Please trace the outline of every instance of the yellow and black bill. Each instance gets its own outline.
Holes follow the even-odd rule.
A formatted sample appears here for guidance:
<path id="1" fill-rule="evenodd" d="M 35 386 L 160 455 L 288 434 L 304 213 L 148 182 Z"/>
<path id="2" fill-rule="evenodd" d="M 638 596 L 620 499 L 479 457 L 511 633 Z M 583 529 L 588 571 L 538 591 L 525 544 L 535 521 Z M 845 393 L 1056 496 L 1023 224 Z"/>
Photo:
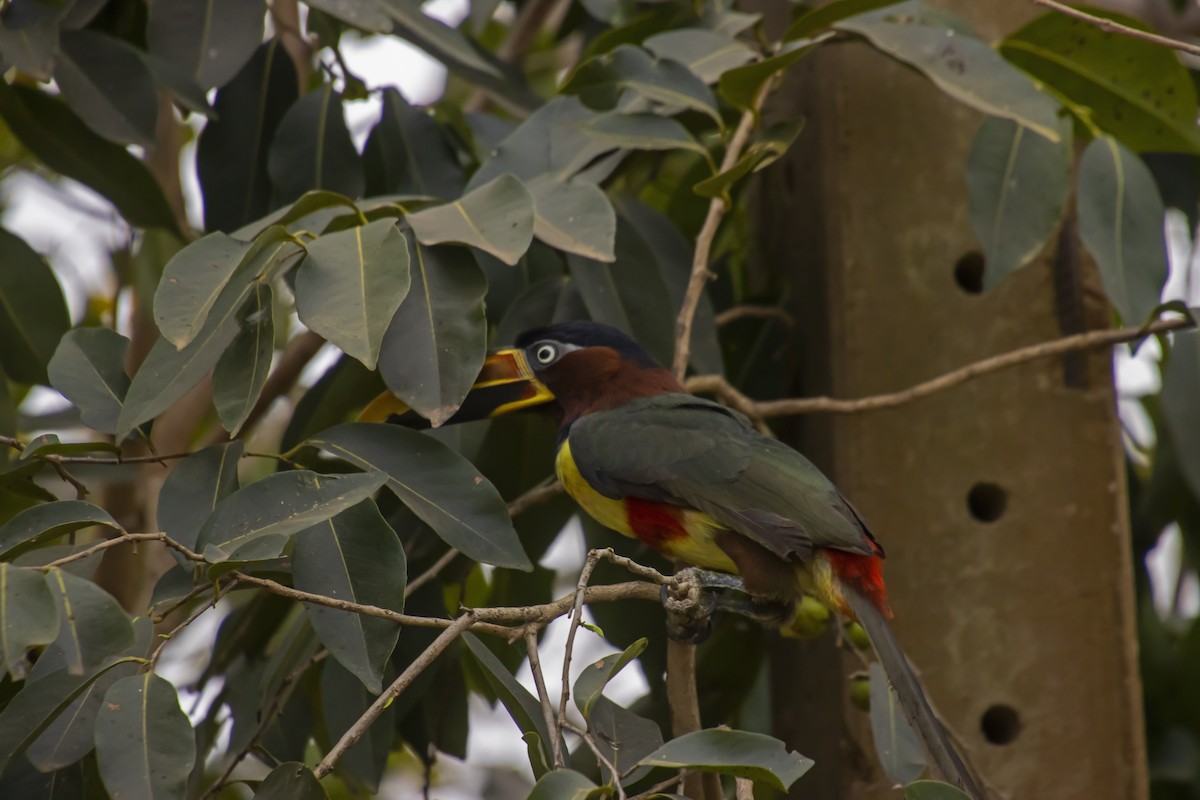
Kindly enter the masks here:
<path id="1" fill-rule="evenodd" d="M 522 349 L 505 349 L 490 353 L 485 359 L 480 373 L 458 410 L 442 424 L 452 424 L 490 418 L 546 404 L 556 399 L 550 390 L 535 377 Z M 432 424 L 388 390 L 374 399 L 359 415 L 359 421 L 392 423 L 412 428 L 428 428 Z"/>

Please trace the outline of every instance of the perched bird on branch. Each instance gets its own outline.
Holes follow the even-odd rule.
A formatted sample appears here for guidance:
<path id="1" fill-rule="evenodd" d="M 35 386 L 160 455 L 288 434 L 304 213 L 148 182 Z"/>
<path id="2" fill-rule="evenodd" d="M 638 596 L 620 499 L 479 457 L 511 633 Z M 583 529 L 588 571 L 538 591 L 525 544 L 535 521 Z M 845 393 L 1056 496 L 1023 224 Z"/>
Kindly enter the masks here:
<path id="1" fill-rule="evenodd" d="M 719 404 L 692 395 L 631 338 L 613 327 L 593 322 L 569 322 L 529 331 L 518 337 L 515 348 L 490 353 L 478 381 L 451 422 L 483 418 L 534 407 L 549 407 L 560 420 L 555 469 L 567 492 L 598 522 L 667 556 L 702 569 L 737 575 L 762 617 L 782 624 L 805 592 L 863 625 L 908 717 L 939 773 L 975 798 L 983 796 L 937 720 L 917 678 L 885 620 L 891 617 L 882 571 L 884 551 L 853 506 L 824 475 L 799 452 L 758 432 L 744 416 Z M 419 419 L 389 394 L 369 405 L 362 418 L 410 423 Z M 727 576 L 698 571 L 696 578 L 715 587 L 729 587 Z"/>

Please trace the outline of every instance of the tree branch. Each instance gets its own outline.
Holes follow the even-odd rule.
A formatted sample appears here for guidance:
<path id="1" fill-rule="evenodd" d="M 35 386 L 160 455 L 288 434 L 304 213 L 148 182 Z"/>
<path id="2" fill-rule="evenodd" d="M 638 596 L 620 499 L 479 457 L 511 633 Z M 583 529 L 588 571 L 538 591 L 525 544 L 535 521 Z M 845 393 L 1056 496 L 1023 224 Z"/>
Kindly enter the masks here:
<path id="1" fill-rule="evenodd" d="M 1149 42 L 1200 57 L 1200 46 L 1127 26 L 1110 19 L 1094 15 L 1082 10 L 1068 6 L 1054 0 L 1033 0 L 1033 4 L 1057 11 L 1065 15 L 1085 22 L 1107 32 L 1114 33 Z"/>
<path id="2" fill-rule="evenodd" d="M 740 392 L 719 375 L 694 376 L 685 383 L 689 391 L 714 394 L 735 409 L 755 420 L 810 413 L 855 413 L 891 408 L 947 390 L 984 375 L 1026 363 L 1078 351 L 1108 347 L 1158 333 L 1195 327 L 1195 322 L 1187 318 L 1157 320 L 1144 327 L 1091 331 L 1040 343 L 986 358 L 900 391 L 855 399 L 842 399 L 827 397 L 794 398 L 770 401 L 755 401 Z"/>
<path id="3" fill-rule="evenodd" d="M 474 611 L 467 610 L 441 633 L 372 704 L 367 710 L 346 732 L 315 769 L 314 773 L 319 780 L 331 772 L 337 762 L 346 751 L 359 741 L 369 727 L 395 698 L 400 694 L 456 639 L 468 628 L 472 626 L 475 620 Z"/>
<path id="4" fill-rule="evenodd" d="M 686 372 L 690 354 L 690 344 L 695 314 L 706 283 L 715 276 L 709 269 L 711 249 L 721 221 L 728 208 L 723 196 L 719 195 L 711 199 L 706 216 L 696 240 L 691 273 L 680 310 L 677 317 L 673 371 L 678 380 L 682 380 Z M 750 109 L 743 113 L 726 149 L 717 174 L 726 172 L 736 165 L 749 138 L 766 97 L 770 91 L 773 81 L 767 81 L 760 89 Z"/>

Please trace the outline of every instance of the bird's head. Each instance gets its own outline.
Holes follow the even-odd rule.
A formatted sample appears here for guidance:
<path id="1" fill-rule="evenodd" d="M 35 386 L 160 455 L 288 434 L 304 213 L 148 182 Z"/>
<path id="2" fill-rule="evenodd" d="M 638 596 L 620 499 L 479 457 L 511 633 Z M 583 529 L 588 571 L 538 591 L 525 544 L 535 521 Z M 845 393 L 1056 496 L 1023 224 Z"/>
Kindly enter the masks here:
<path id="1" fill-rule="evenodd" d="M 632 338 L 612 326 L 590 321 L 572 321 L 526 331 L 516 338 L 515 347 L 492 351 L 486 358 L 480 374 L 459 410 L 446 422 L 470 421 L 551 404 L 566 423 L 588 412 L 618 406 L 637 398 L 667 392 L 685 391 L 678 381 Z M 390 421 L 408 425 L 420 425 L 419 417 L 388 392 L 369 405 L 359 419 L 370 421 Z"/>

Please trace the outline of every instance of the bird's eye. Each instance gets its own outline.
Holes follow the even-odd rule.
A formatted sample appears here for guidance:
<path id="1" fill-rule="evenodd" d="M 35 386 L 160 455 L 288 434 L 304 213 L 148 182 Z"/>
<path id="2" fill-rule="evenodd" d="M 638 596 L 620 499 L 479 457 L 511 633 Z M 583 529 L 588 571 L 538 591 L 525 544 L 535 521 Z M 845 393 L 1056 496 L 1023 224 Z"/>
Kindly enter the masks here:
<path id="1" fill-rule="evenodd" d="M 558 354 L 557 348 L 550 344 L 543 344 L 538 346 L 535 352 L 535 356 L 538 362 L 544 365 L 549 364 L 554 361 Z"/>

